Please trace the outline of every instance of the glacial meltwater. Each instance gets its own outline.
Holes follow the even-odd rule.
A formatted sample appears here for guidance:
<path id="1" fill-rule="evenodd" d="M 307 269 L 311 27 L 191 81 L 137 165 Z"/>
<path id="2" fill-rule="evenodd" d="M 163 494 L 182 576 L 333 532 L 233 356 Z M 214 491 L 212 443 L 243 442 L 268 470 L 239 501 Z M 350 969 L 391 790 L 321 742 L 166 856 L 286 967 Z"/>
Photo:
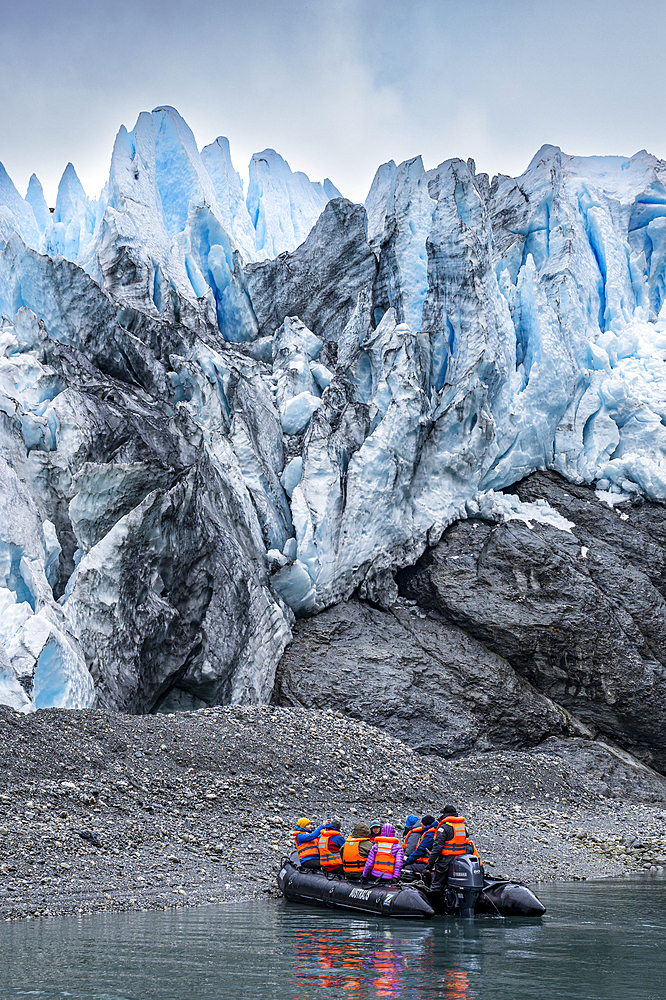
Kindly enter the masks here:
<path id="1" fill-rule="evenodd" d="M 114 1000 L 338 1000 L 408 1000 L 435 997 L 447 1000 L 616 1000 L 665 1000 L 666 988 L 666 878 L 659 876 L 536 886 L 549 912 L 538 920 L 482 917 L 468 922 L 445 917 L 419 924 L 367 918 L 273 901 L 256 901 L 190 910 L 98 915 L 0 925 L 0 996 Z"/>

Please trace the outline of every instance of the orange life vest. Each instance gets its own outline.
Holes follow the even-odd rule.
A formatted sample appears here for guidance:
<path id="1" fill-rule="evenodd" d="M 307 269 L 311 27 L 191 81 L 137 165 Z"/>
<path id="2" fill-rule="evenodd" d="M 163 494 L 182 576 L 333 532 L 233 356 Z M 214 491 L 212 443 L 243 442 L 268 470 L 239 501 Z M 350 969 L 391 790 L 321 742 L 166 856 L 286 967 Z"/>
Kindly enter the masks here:
<path id="1" fill-rule="evenodd" d="M 472 854 L 478 858 L 480 862 L 481 860 L 480 856 L 474 844 L 470 839 L 468 843 L 471 848 Z"/>
<path id="2" fill-rule="evenodd" d="M 344 870 L 346 874 L 362 874 L 367 858 L 367 854 L 364 858 L 360 853 L 359 846 L 362 841 L 369 841 L 372 839 L 368 836 L 354 838 L 348 836 L 342 849 L 342 859 Z"/>
<path id="3" fill-rule="evenodd" d="M 469 853 L 468 847 L 472 846 L 474 854 L 476 852 L 468 838 L 465 822 L 465 818 L 461 816 L 455 817 L 446 817 L 439 822 L 437 826 L 437 830 L 444 824 L 450 825 L 454 831 L 454 837 L 445 843 L 441 853 L 442 857 L 459 856 Z"/>
<path id="4" fill-rule="evenodd" d="M 423 832 L 424 828 L 421 824 L 417 824 L 408 830 L 404 837 L 402 845 L 403 851 L 406 857 L 413 852 L 407 850 L 407 846 L 409 838 L 414 834 L 419 834 Z M 417 839 L 417 845 L 418 843 L 418 837 Z"/>
<path id="5" fill-rule="evenodd" d="M 398 838 L 394 837 L 378 836 L 375 840 L 377 850 L 373 865 L 373 869 L 382 873 L 393 875 L 395 868 L 395 858 L 392 852 L 392 846 L 399 843 Z"/>
<path id="6" fill-rule="evenodd" d="M 330 838 L 334 836 L 341 836 L 340 830 L 322 830 L 317 842 L 321 867 L 324 869 L 330 869 L 339 867 L 342 863 L 341 855 L 339 851 L 336 847 L 329 844 Z"/>
<path id="7" fill-rule="evenodd" d="M 435 836 L 439 825 L 433 825 L 426 828 L 422 828 L 423 832 L 416 846 L 415 850 L 418 851 L 427 833 L 433 832 Z M 422 860 L 428 860 L 429 852 L 425 849 L 417 855 L 416 861 Z"/>
<path id="8" fill-rule="evenodd" d="M 297 851 L 298 851 L 299 863 L 302 863 L 307 857 L 319 857 L 318 838 L 299 845 L 297 838 L 299 832 L 307 832 L 294 830 L 294 839 Z"/>

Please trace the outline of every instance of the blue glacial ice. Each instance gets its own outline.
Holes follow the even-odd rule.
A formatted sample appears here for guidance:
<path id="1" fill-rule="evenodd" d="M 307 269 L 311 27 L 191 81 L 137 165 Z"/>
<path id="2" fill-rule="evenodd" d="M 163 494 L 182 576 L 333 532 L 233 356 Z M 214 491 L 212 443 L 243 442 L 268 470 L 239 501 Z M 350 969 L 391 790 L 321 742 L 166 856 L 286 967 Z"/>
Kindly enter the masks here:
<path id="1" fill-rule="evenodd" d="M 457 518 L 518 519 L 568 531 L 572 525 L 542 502 L 523 503 L 502 491 L 536 469 L 555 470 L 574 483 L 595 483 L 600 503 L 636 494 L 666 500 L 666 164 L 643 150 L 632 157 L 574 157 L 545 145 L 519 178 L 478 174 L 472 160 L 450 159 L 427 170 L 420 157 L 379 167 L 363 210 L 340 199 L 332 183 L 314 184 L 270 149 L 254 156 L 246 194 L 222 137 L 199 152 L 189 127 L 172 107 L 141 114 L 133 131 L 119 130 L 107 186 L 98 200 L 88 199 L 71 167 L 65 172 L 52 219 L 35 177 L 24 201 L 4 172 L 0 173 L 0 434 L 3 501 L 21 513 L 0 534 L 0 699 L 24 710 L 45 704 L 155 705 L 172 684 L 179 705 L 193 699 L 260 700 L 267 698 L 293 613 L 310 615 L 357 592 L 381 603 L 390 597 L 394 572 L 414 562 Z M 192 554 L 193 597 L 186 599 L 168 567 Z M 136 606 L 125 597 L 128 566 L 134 568 Z"/>
<path id="2" fill-rule="evenodd" d="M 32 207 L 39 230 L 43 235 L 52 223 L 52 216 L 46 202 L 42 186 L 37 176 L 33 173 L 30 178 L 25 200 Z"/>
<path id="3" fill-rule="evenodd" d="M 250 163 L 247 206 L 255 233 L 256 259 L 271 258 L 294 248 L 303 242 L 328 201 L 341 196 L 336 187 L 327 179 L 324 184 L 314 183 L 302 172 L 293 172 L 287 162 L 272 149 L 254 154 Z"/>

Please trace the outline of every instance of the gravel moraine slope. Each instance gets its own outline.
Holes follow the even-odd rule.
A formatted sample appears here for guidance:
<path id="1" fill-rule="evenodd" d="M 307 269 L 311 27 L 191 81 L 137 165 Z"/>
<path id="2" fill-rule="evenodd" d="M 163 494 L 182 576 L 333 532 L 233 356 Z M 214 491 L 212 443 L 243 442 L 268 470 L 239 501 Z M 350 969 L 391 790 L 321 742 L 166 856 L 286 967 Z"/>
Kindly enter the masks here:
<path id="1" fill-rule="evenodd" d="M 226 707 L 172 715 L 130 716 L 97 710 L 69 711 L 51 709 L 24 716 L 0 707 L 0 916 L 6 919 L 108 910 L 161 908 L 246 899 L 259 892 L 273 893 L 278 860 L 292 848 L 292 824 L 299 815 L 339 814 L 347 832 L 356 818 L 392 820 L 400 828 L 407 812 L 435 811 L 449 799 L 457 803 L 490 870 L 528 880 L 595 877 L 666 866 L 666 779 L 602 744 L 581 740 L 550 740 L 535 751 L 485 753 L 453 761 L 420 756 L 397 739 L 338 713 L 275 707 Z"/>

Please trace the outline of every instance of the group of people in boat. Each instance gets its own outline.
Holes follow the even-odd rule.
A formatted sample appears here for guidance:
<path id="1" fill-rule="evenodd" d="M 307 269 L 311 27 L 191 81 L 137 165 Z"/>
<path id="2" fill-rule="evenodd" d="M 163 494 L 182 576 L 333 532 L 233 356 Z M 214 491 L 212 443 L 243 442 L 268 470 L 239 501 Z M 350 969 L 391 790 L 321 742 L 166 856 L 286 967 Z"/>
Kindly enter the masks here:
<path id="1" fill-rule="evenodd" d="M 465 854 L 479 855 L 467 833 L 465 817 L 459 816 L 454 806 L 446 805 L 437 818 L 428 812 L 420 820 L 414 813 L 407 816 L 401 840 L 397 836 L 393 824 L 374 820 L 368 825 L 362 821 L 355 825 L 350 836 L 343 836 L 340 820 L 330 819 L 316 827 L 312 821 L 304 816 L 295 823 L 294 839 L 301 869 L 322 870 L 328 875 L 337 875 L 350 879 L 397 880 L 406 870 L 430 879 L 430 887 L 434 892 L 443 887 L 452 860 L 457 856 Z"/>

